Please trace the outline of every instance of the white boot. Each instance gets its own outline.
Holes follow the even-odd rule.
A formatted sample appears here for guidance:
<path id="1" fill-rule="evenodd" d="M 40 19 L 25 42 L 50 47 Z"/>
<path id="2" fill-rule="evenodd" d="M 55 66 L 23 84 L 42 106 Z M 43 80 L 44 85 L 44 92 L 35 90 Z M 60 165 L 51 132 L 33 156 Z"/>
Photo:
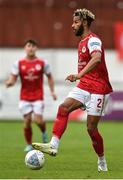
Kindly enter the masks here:
<path id="1" fill-rule="evenodd" d="M 101 160 L 101 158 L 98 158 L 98 169 L 99 173 L 101 171 L 108 171 L 107 164 L 105 159 L 104 156 Z"/>

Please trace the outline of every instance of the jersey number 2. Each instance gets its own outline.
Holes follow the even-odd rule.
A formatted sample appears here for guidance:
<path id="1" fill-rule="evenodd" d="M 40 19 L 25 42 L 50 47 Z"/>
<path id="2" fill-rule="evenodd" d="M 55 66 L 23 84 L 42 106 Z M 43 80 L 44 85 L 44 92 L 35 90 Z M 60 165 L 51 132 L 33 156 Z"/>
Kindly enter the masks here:
<path id="1" fill-rule="evenodd" d="M 97 106 L 99 108 L 101 108 L 102 101 L 103 100 L 99 98 L 98 100 L 97 98 L 97 103 L 98 101 Z"/>

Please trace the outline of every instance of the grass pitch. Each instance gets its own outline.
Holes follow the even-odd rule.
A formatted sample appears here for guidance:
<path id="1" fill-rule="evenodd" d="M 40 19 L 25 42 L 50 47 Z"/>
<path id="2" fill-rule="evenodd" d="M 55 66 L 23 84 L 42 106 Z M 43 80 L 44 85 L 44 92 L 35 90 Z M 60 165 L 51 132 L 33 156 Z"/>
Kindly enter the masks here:
<path id="1" fill-rule="evenodd" d="M 70 122 L 66 131 L 61 141 L 60 145 L 59 154 L 55 157 L 51 157 L 45 154 L 45 159 L 46 159 L 44 167 L 40 170 L 31 170 L 26 167 L 24 161 L 25 154 L 23 150 L 25 146 L 24 137 L 23 139 L 22 123 L 18 122 L 12 122 L 2 121 L 0 124 L 0 179 L 9 178 L 9 179 L 13 178 L 24 179 L 37 179 L 35 178 L 43 179 L 47 178 L 48 179 L 53 179 L 58 178 L 56 179 L 64 178 L 75 179 L 86 178 L 91 179 L 93 178 L 98 179 L 109 178 L 107 179 L 123 178 L 123 123 L 119 122 L 117 123 L 113 122 L 109 122 L 101 123 L 100 124 L 99 128 L 103 136 L 105 141 L 105 145 L 106 157 L 108 165 L 109 171 L 105 173 L 97 173 L 97 157 L 92 148 L 90 139 L 86 131 L 86 123 L 80 123 Z M 37 142 L 41 140 L 40 135 L 39 129 L 33 123 L 33 141 Z M 52 123 L 47 123 L 47 127 L 50 138 L 51 135 Z"/>

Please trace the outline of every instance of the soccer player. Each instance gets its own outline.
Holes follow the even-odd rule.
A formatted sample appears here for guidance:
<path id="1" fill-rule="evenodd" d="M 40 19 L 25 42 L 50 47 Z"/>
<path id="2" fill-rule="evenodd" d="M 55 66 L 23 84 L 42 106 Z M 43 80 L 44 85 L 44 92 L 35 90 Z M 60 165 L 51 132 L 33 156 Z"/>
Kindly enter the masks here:
<path id="1" fill-rule="evenodd" d="M 86 108 L 87 112 L 87 130 L 92 142 L 93 147 L 98 157 L 98 171 L 108 171 L 106 160 L 104 154 L 104 150 L 103 139 L 98 129 L 98 124 L 104 112 L 105 106 L 107 102 L 109 95 L 112 91 L 112 88 L 109 81 L 108 74 L 106 66 L 105 61 L 104 51 L 102 43 L 98 36 L 92 32 L 90 28 L 92 23 L 95 19 L 95 15 L 90 11 L 86 9 L 77 9 L 73 15 L 73 21 L 72 28 L 75 35 L 80 37 L 80 41 L 78 47 L 78 74 L 71 74 L 66 77 L 66 80 L 73 82 L 79 79 L 79 82 L 75 88 L 69 93 L 66 99 L 59 107 L 56 119 L 54 123 L 53 130 L 53 135 L 51 139 L 50 143 L 45 144 L 41 143 L 33 143 L 34 148 L 42 151 L 51 155 L 56 155 L 58 151 L 59 142 L 67 126 L 68 119 L 70 112 L 79 108 Z"/>
<path id="2" fill-rule="evenodd" d="M 48 142 L 48 138 L 46 130 L 46 124 L 43 118 L 44 103 L 43 100 L 43 75 L 45 74 L 48 79 L 48 84 L 50 88 L 51 94 L 51 95 L 55 101 L 57 98 L 54 91 L 54 80 L 48 63 L 42 59 L 41 59 L 36 56 L 37 46 L 37 42 L 31 39 L 26 41 L 25 46 L 24 48 L 26 53 L 26 57 L 21 59 L 21 60 L 15 62 L 12 68 L 12 71 L 10 76 L 6 82 L 6 87 L 10 87 L 14 85 L 17 81 L 17 77 L 19 76 L 21 81 L 21 86 L 20 99 L 19 108 L 23 115 L 24 121 L 24 134 L 27 145 L 25 149 L 26 153 L 27 152 L 33 149 L 32 145 L 32 129 L 31 127 L 32 115 L 34 112 L 34 117 L 35 121 L 39 128 L 42 133 L 42 139 L 44 143 Z"/>

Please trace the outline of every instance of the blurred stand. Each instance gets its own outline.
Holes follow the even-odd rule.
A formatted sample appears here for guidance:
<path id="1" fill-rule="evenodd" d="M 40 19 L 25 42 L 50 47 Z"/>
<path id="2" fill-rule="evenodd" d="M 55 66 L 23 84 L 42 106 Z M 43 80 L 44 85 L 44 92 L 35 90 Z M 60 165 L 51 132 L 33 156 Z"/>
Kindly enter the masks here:
<path id="1" fill-rule="evenodd" d="M 14 0 L 1 0 L 0 3 L 0 74 L 0 119 L 6 118 L 11 119 L 21 118 L 18 108 L 19 92 L 19 83 L 14 87 L 10 89 L 5 89 L 3 82 L 8 76 L 13 62 L 23 57 L 24 53 L 22 48 L 26 39 L 33 38 L 39 43 L 39 49 L 38 56 L 47 60 L 51 64 L 56 83 L 56 91 L 58 95 L 58 101 L 54 103 L 50 97 L 46 80 L 45 83 L 45 102 L 46 106 L 44 116 L 47 119 L 53 119 L 55 118 L 58 106 L 64 99 L 68 93 L 75 85 L 64 81 L 65 77 L 70 73 L 77 73 L 77 51 L 78 39 L 74 35 L 71 28 L 73 11 L 78 8 L 87 8 L 96 14 L 96 21 L 93 23 L 92 30 L 99 35 L 103 42 L 106 52 L 106 61 L 108 68 L 110 79 L 114 89 L 114 92 L 111 97 L 107 109 L 107 115 L 104 119 L 119 119 L 123 120 L 123 101 L 122 97 L 123 87 L 123 60 L 119 61 L 119 57 L 115 48 L 115 41 L 119 45 L 122 36 L 118 39 L 114 34 L 116 35 L 116 29 L 114 25 L 118 22 L 123 22 L 123 1 L 119 0 L 71 0 L 20 0 L 22 1 Z M 73 112 L 70 117 L 72 119 L 86 119 L 86 113 L 79 110 L 77 112 Z"/>

